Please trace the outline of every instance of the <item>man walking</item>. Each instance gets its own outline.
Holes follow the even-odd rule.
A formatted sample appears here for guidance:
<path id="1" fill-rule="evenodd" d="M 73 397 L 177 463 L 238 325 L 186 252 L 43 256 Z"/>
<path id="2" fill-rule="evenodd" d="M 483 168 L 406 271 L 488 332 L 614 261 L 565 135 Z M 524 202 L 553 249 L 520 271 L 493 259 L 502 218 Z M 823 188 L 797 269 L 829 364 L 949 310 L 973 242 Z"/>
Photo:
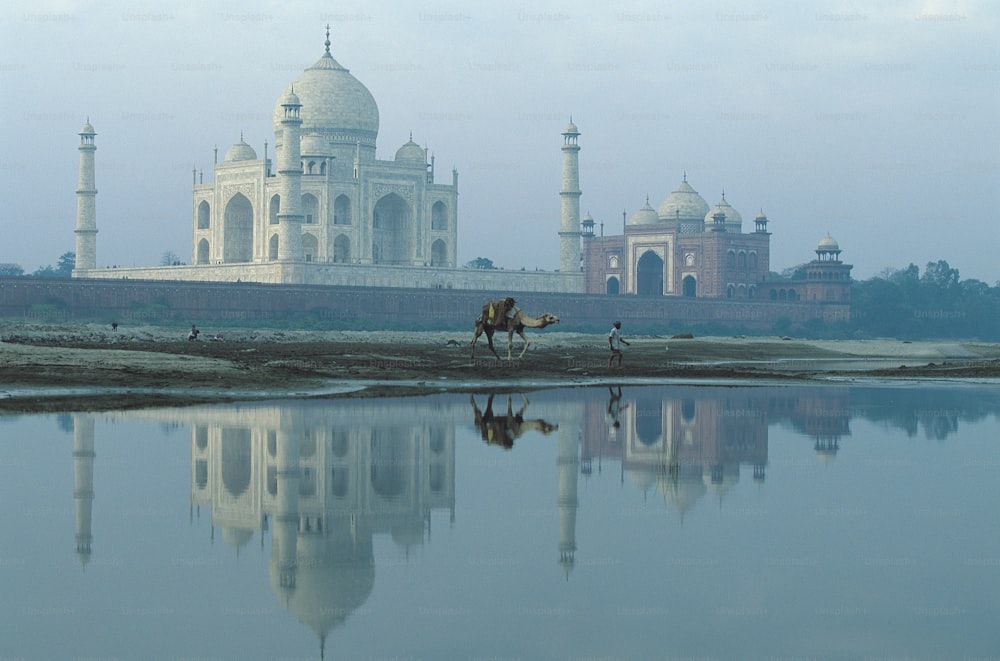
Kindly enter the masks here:
<path id="1" fill-rule="evenodd" d="M 621 322 L 616 320 L 608 336 L 610 351 L 608 363 L 608 368 L 611 368 L 616 355 L 618 363 L 616 367 L 622 368 L 623 353 L 621 347 L 622 343 L 630 347 L 630 343 L 623 339 L 620 334 Z"/>

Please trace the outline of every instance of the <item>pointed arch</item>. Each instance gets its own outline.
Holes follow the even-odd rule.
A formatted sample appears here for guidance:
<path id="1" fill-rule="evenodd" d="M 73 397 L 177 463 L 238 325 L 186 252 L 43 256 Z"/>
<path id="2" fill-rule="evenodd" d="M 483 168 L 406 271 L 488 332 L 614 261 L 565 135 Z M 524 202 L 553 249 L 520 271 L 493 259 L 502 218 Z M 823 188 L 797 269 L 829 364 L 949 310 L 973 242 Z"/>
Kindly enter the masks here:
<path id="1" fill-rule="evenodd" d="M 344 234 L 339 234 L 335 239 L 333 243 L 333 261 L 336 263 L 350 263 L 351 259 L 351 242 L 348 236 Z"/>
<path id="2" fill-rule="evenodd" d="M 431 230 L 444 230 L 448 229 L 448 211 L 446 205 L 441 201 L 436 201 L 432 207 L 431 214 Z"/>
<path id="3" fill-rule="evenodd" d="M 310 233 L 304 233 L 302 237 L 303 257 L 306 262 L 318 261 L 319 245 L 318 240 L 316 236 Z"/>
<path id="4" fill-rule="evenodd" d="M 684 297 L 697 297 L 697 279 L 692 273 L 687 275 L 682 278 L 682 292 Z"/>
<path id="5" fill-rule="evenodd" d="M 439 239 L 434 241 L 431 247 L 431 266 L 438 267 L 442 267 L 447 266 L 447 245 L 444 240 Z"/>
<path id="6" fill-rule="evenodd" d="M 210 204 L 204 200 L 199 203 L 197 210 L 197 229 L 202 230 L 210 229 Z"/>
<path id="7" fill-rule="evenodd" d="M 248 428 L 225 428 L 221 430 L 220 449 L 223 485 L 228 493 L 236 497 L 240 496 L 250 487 L 252 474 L 252 460 L 251 433 Z"/>
<path id="8" fill-rule="evenodd" d="M 412 233 L 412 213 L 409 204 L 401 197 L 393 192 L 378 200 L 373 210 L 372 235 L 372 259 L 374 264 L 408 264 L 411 251 L 410 240 Z"/>
<path id="9" fill-rule="evenodd" d="M 271 225 L 276 225 L 279 223 L 278 219 L 278 215 L 280 211 L 280 195 L 276 194 L 269 199 L 268 222 Z"/>
<path id="10" fill-rule="evenodd" d="M 279 238 L 277 233 L 271 235 L 268 242 L 268 260 L 274 261 L 278 259 L 278 254 Z"/>
<path id="11" fill-rule="evenodd" d="M 319 201 L 312 193 L 304 193 L 301 199 L 301 205 L 303 216 L 303 224 L 314 224 L 318 222 L 319 214 Z"/>
<path id="12" fill-rule="evenodd" d="M 637 295 L 663 296 L 664 276 L 664 260 L 652 250 L 647 250 L 639 259 L 636 266 L 636 291 Z"/>
<path id="13" fill-rule="evenodd" d="M 352 225 L 352 210 L 351 199 L 346 195 L 342 194 L 335 197 L 334 208 L 334 225 Z"/>
<path id="14" fill-rule="evenodd" d="M 607 279 L 606 286 L 606 293 L 609 295 L 619 295 L 620 291 L 620 281 L 616 276 L 612 276 Z"/>
<path id="15" fill-rule="evenodd" d="M 208 240 L 204 238 L 198 241 L 196 252 L 196 264 L 202 265 L 210 263 L 210 244 Z"/>
<path id="16" fill-rule="evenodd" d="M 253 208 L 250 200 L 240 193 L 236 193 L 226 204 L 223 219 L 223 261 L 228 263 L 237 262 L 248 262 L 252 260 L 253 237 Z"/>

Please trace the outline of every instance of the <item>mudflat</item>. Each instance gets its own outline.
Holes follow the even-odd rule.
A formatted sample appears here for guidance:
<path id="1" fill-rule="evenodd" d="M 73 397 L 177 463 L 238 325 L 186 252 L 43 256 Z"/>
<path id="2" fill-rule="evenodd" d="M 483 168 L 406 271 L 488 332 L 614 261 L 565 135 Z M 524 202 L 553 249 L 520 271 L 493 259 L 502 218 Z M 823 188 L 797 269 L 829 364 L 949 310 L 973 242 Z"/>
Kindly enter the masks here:
<path id="1" fill-rule="evenodd" d="M 590 383 L 669 382 L 707 380 L 816 380 L 849 376 L 891 379 L 992 379 L 1000 377 L 1000 344 L 950 341 L 906 342 L 895 340 L 812 340 L 807 338 L 630 336 L 626 326 L 623 368 L 609 367 L 607 335 L 527 329 L 530 347 L 520 359 L 522 341 L 515 335 L 511 360 L 507 360 L 506 333 L 494 337 L 499 359 L 488 350 L 485 336 L 478 340 L 474 358 L 470 349 L 472 331 L 330 331 L 229 328 L 204 328 L 197 341 L 186 340 L 189 328 L 121 325 L 116 329 L 99 324 L 38 323 L 1 320 L 0 325 L 0 410 L 18 411 L 97 409 L 249 399 L 312 396 L 374 396 L 452 391 L 506 391 Z"/>

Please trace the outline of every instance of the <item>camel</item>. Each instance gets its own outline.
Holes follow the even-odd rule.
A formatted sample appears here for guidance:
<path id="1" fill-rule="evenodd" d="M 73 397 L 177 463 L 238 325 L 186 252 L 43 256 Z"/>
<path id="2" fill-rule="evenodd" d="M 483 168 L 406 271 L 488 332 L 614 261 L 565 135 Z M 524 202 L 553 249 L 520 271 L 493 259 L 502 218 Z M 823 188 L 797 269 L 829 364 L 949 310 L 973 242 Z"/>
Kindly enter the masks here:
<path id="1" fill-rule="evenodd" d="M 470 402 L 474 411 L 474 422 L 476 427 L 481 433 L 483 441 L 490 445 L 499 445 L 506 449 L 511 449 L 515 441 L 526 431 L 532 430 L 547 434 L 558 429 L 558 425 L 549 423 L 541 419 L 525 420 L 523 416 L 529 404 L 527 398 L 522 395 L 524 403 L 520 410 L 515 414 L 512 410 L 512 398 L 508 395 L 506 416 L 496 416 L 492 409 L 494 394 L 490 394 L 488 400 L 485 411 L 480 411 L 473 395 L 470 395 Z"/>
<path id="2" fill-rule="evenodd" d="M 473 360 L 477 339 L 485 332 L 489 348 L 499 360 L 500 356 L 496 352 L 493 342 L 493 333 L 498 330 L 507 332 L 508 338 L 507 345 L 508 349 L 507 360 L 511 360 L 513 336 L 515 332 L 525 341 L 519 358 L 523 357 L 530 344 L 524 333 L 524 328 L 544 328 L 549 325 L 559 323 L 559 318 L 551 313 L 544 313 L 538 317 L 531 317 L 518 308 L 514 307 L 514 299 L 509 297 L 498 301 L 491 301 L 484 304 L 482 312 L 475 322 L 475 333 L 470 345 Z"/>

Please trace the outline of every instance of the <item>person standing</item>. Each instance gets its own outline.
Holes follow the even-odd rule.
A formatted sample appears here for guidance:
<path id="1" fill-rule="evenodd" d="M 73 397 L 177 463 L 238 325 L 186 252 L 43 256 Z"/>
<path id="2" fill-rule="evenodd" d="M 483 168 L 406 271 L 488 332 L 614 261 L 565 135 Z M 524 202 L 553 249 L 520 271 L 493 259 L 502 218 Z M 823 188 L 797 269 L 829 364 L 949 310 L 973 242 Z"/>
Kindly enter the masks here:
<path id="1" fill-rule="evenodd" d="M 617 367 L 622 368 L 623 353 L 621 347 L 622 343 L 630 347 L 630 343 L 622 338 L 620 331 L 621 327 L 621 322 L 616 320 L 608 336 L 610 351 L 608 363 L 608 368 L 612 367 L 615 357 L 617 357 L 618 364 Z"/>

